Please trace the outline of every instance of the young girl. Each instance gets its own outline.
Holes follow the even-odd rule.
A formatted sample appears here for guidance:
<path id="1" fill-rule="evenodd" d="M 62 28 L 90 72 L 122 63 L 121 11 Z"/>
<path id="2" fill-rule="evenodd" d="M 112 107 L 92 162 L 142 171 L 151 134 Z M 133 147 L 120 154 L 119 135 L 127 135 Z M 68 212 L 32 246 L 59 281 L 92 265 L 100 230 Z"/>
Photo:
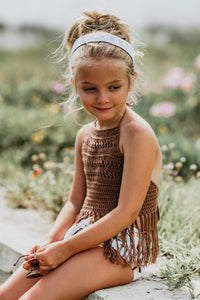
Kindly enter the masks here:
<path id="1" fill-rule="evenodd" d="M 51 231 L 48 236 L 46 244 L 42 246 L 35 246 L 29 254 L 25 256 L 25 260 L 36 259 L 39 263 L 39 272 L 44 276 L 32 278 L 31 271 L 26 275 L 31 263 L 27 261 L 24 268 L 19 268 L 0 289 L 0 299 L 4 300 L 21 299 L 19 300 L 52 299 L 82 299 L 91 292 L 100 289 L 128 283 L 138 278 L 143 266 L 155 262 L 159 251 L 157 229 L 157 223 L 159 216 L 157 201 L 158 193 L 158 185 L 162 161 L 161 154 L 157 140 L 150 125 L 129 107 L 133 100 L 127 101 L 131 94 L 135 93 L 135 84 L 137 77 L 137 60 L 141 55 L 136 44 L 131 45 L 128 26 L 115 16 L 94 11 L 83 13 L 81 17 L 73 23 L 65 39 L 70 50 L 70 58 L 71 82 L 84 108 L 95 117 L 95 121 L 82 127 L 77 135 L 75 149 L 75 173 L 70 197 L 60 213 Z"/>

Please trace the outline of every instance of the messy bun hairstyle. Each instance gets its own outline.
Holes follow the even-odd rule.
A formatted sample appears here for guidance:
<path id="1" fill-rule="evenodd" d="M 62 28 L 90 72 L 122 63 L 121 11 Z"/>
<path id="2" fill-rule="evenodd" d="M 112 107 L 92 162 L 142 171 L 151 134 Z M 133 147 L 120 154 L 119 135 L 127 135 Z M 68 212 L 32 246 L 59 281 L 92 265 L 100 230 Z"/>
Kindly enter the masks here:
<path id="1" fill-rule="evenodd" d="M 116 16 L 106 12 L 102 12 L 95 10 L 90 12 L 86 11 L 82 13 L 80 17 L 75 20 L 67 32 L 63 40 L 62 47 L 63 49 L 68 50 L 63 58 L 69 57 L 68 66 L 65 74 L 68 96 L 64 104 L 68 107 L 68 110 L 74 109 L 75 104 L 78 98 L 75 90 L 71 88 L 71 78 L 73 78 L 76 86 L 76 75 L 81 65 L 91 58 L 99 58 L 106 57 L 110 58 L 121 59 L 125 61 L 127 68 L 127 74 L 130 85 L 134 81 L 136 73 L 138 74 L 138 78 L 129 93 L 129 100 L 127 104 L 130 105 L 136 102 L 140 86 L 139 82 L 142 76 L 139 66 L 142 62 L 143 52 L 140 50 L 143 48 L 143 44 L 132 34 L 130 34 L 129 26 L 123 21 Z M 86 34 L 96 32 L 99 31 L 103 31 L 117 36 L 122 39 L 123 39 L 132 44 L 134 51 L 135 61 L 133 61 L 129 54 L 120 48 L 114 45 L 103 42 L 85 44 L 75 50 L 73 54 L 71 52 L 74 42 L 80 37 Z"/>

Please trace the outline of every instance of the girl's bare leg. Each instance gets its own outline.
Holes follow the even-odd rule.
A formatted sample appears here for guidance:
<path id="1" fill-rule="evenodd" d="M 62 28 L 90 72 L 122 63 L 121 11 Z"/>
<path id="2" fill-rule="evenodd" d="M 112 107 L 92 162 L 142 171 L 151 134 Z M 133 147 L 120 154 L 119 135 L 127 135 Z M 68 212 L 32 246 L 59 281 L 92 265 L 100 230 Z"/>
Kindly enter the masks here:
<path id="1" fill-rule="evenodd" d="M 19 299 L 21 295 L 22 295 L 34 285 L 40 278 L 26 278 L 26 273 L 29 272 L 21 267 L 19 267 L 18 270 L 9 277 L 8 280 L 3 283 L 0 288 L 0 299 L 3 300 L 14 300 Z"/>
<path id="2" fill-rule="evenodd" d="M 82 299 L 91 292 L 104 288 L 129 283 L 133 278 L 133 274 L 131 268 L 123 266 L 119 264 L 113 264 L 103 256 L 103 248 L 98 247 L 83 252 L 76 255 L 71 258 L 56 269 L 40 279 L 35 285 L 20 298 L 20 300 L 33 300 L 38 299 L 59 300 L 71 300 Z"/>

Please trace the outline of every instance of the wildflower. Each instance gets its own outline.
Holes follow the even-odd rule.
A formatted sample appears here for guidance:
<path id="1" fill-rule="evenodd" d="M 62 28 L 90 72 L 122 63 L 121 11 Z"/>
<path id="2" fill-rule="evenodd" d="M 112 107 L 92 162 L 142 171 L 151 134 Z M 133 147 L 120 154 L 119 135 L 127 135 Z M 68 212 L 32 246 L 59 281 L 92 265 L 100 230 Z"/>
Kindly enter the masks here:
<path id="1" fill-rule="evenodd" d="M 73 152 L 74 151 L 74 147 L 68 147 L 65 149 L 69 152 Z"/>
<path id="2" fill-rule="evenodd" d="M 46 154 L 42 152 L 42 154 L 41 152 L 38 156 L 39 159 L 44 160 L 46 159 Z"/>
<path id="3" fill-rule="evenodd" d="M 50 170 L 51 169 L 55 169 L 56 167 L 56 163 L 52 161 L 48 161 L 44 163 L 43 166 L 44 168 Z"/>
<path id="4" fill-rule="evenodd" d="M 200 178 L 200 172 L 199 170 L 196 174 L 196 177 L 199 178 Z"/>
<path id="5" fill-rule="evenodd" d="M 192 171 L 198 170 L 197 169 L 197 165 L 195 164 L 191 164 L 189 169 Z"/>
<path id="6" fill-rule="evenodd" d="M 34 162 L 37 162 L 38 160 L 38 155 L 35 154 L 31 156 L 31 160 Z"/>
<path id="7" fill-rule="evenodd" d="M 182 182 L 183 180 L 184 179 L 180 176 L 176 176 L 175 179 L 176 182 Z"/>
<path id="8" fill-rule="evenodd" d="M 41 130 L 41 131 L 33 133 L 31 136 L 31 140 L 32 142 L 37 144 L 41 143 L 47 134 L 46 130 Z"/>
<path id="9" fill-rule="evenodd" d="M 172 142 L 172 143 L 169 144 L 169 148 L 172 149 L 174 149 L 176 146 L 176 144 Z"/>
<path id="10" fill-rule="evenodd" d="M 168 163 L 167 165 L 164 165 L 164 169 L 168 169 L 172 170 L 174 167 L 174 163 L 170 162 L 172 163 Z"/>
<path id="11" fill-rule="evenodd" d="M 176 67 L 172 69 L 171 69 L 167 74 L 165 78 L 164 77 L 163 82 L 164 86 L 171 88 L 176 88 L 180 87 L 183 75 L 183 73 L 184 73 L 182 68 Z"/>
<path id="12" fill-rule="evenodd" d="M 195 61 L 195 65 L 198 70 L 200 70 L 200 54 L 199 54 L 196 59 Z"/>
<path id="13" fill-rule="evenodd" d="M 32 167 L 34 171 L 40 168 L 41 167 L 37 164 L 34 164 Z"/>
<path id="14" fill-rule="evenodd" d="M 169 102 L 165 101 L 167 102 L 161 102 L 154 105 L 150 108 L 150 113 L 151 115 L 156 117 L 159 116 L 169 117 L 174 115 L 176 110 L 176 107 L 174 103 L 167 101 Z"/>
<path id="15" fill-rule="evenodd" d="M 163 134 L 167 133 L 168 131 L 168 127 L 165 125 L 160 125 L 159 128 L 159 132 Z"/>
<path id="16" fill-rule="evenodd" d="M 183 165 L 182 162 L 177 162 L 175 165 L 176 169 L 179 170 L 181 169 Z"/>
<path id="17" fill-rule="evenodd" d="M 39 175 L 41 175 L 39 174 L 43 171 L 39 168 L 31 172 L 31 174 L 30 178 L 33 179 L 37 177 Z"/>
<path id="18" fill-rule="evenodd" d="M 185 157 L 181 157 L 180 160 L 180 162 L 184 163 L 185 161 L 186 163 L 186 158 Z"/>
<path id="19" fill-rule="evenodd" d="M 41 97 L 41 95 L 37 93 L 34 93 L 31 98 L 31 101 L 34 103 L 38 103 L 40 101 Z"/>
<path id="20" fill-rule="evenodd" d="M 47 104 L 44 106 L 45 110 L 46 110 L 52 114 L 57 114 L 59 112 L 60 108 L 60 106 L 59 105 L 54 103 L 55 104 Z"/>
<path id="21" fill-rule="evenodd" d="M 162 145 L 161 147 L 161 151 L 166 152 L 168 149 L 169 148 L 165 145 Z"/>
<path id="22" fill-rule="evenodd" d="M 57 82 L 53 85 L 52 90 L 57 94 L 62 94 L 63 93 L 65 88 L 63 84 L 64 83 L 58 82 Z"/>
<path id="23" fill-rule="evenodd" d="M 180 85 L 182 89 L 186 92 L 188 92 L 192 89 L 194 82 L 195 78 L 194 75 L 195 74 L 189 73 L 187 74 L 182 78 L 181 83 Z"/>

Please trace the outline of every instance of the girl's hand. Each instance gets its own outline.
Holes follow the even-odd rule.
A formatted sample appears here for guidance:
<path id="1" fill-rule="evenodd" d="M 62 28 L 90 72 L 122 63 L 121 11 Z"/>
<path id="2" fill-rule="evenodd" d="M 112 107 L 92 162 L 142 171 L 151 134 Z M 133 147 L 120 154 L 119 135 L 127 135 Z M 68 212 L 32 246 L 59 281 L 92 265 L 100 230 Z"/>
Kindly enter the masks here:
<path id="1" fill-rule="evenodd" d="M 71 256 L 67 254 L 67 251 L 66 246 L 63 240 L 58 242 L 54 242 L 54 243 L 47 244 L 39 248 L 36 253 L 35 256 L 39 261 L 40 269 L 46 271 L 48 271 L 54 269 L 65 261 Z M 34 254 L 32 254 L 27 257 L 26 256 L 26 260 L 34 257 Z"/>

